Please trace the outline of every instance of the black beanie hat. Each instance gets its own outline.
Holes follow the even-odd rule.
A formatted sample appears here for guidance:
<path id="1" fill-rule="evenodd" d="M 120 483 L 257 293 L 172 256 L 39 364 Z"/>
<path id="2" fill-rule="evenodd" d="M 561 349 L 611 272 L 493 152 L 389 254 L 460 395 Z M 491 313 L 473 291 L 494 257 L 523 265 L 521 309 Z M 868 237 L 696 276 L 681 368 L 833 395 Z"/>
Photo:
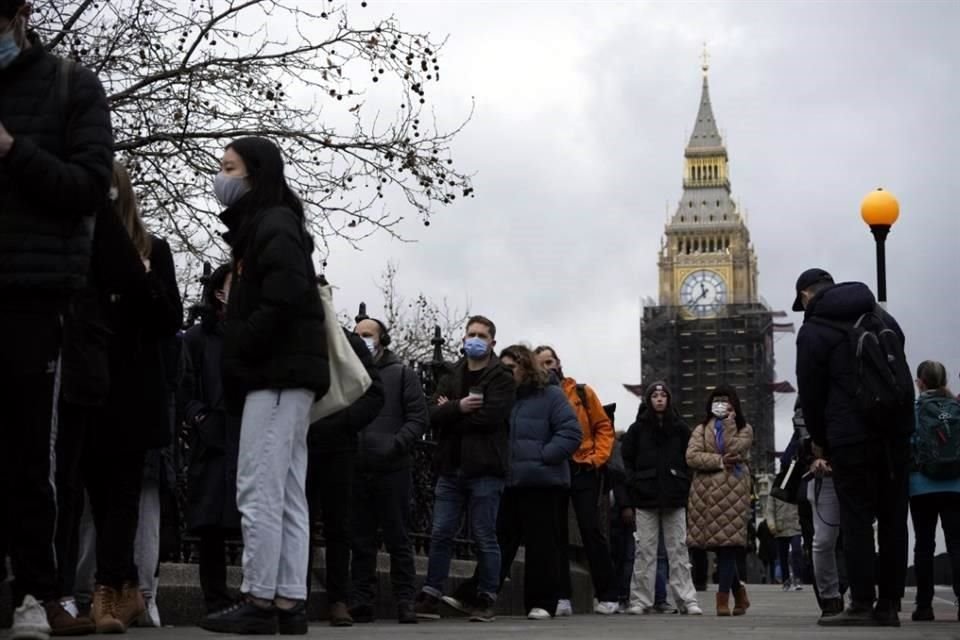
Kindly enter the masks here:
<path id="1" fill-rule="evenodd" d="M 668 397 L 668 407 L 672 407 L 672 393 L 664 381 L 656 381 L 645 386 L 644 393 L 644 404 L 650 406 L 651 402 L 651 398 L 654 391 L 659 390 L 664 391 Z"/>

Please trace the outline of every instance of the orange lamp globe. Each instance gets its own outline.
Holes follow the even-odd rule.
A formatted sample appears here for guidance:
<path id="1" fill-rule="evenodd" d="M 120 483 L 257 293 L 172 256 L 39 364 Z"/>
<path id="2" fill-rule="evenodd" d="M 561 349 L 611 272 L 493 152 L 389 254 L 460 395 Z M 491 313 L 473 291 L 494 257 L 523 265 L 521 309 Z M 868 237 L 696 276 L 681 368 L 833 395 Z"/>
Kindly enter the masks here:
<path id="1" fill-rule="evenodd" d="M 892 226 L 897 220 L 899 216 L 899 204 L 896 198 L 888 191 L 879 188 L 866 195 L 861 204 L 861 217 L 869 227 L 880 226 Z"/>

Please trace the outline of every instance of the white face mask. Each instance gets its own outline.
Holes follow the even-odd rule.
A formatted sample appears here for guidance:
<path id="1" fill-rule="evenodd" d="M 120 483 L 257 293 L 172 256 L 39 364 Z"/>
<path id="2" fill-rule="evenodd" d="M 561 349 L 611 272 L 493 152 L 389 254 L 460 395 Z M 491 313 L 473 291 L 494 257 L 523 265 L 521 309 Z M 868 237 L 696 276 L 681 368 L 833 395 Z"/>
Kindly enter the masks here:
<path id="1" fill-rule="evenodd" d="M 714 416 L 720 419 L 726 418 L 729 413 L 728 403 L 724 402 L 713 402 L 712 407 L 712 412 Z"/>
<path id="2" fill-rule="evenodd" d="M 375 355 L 377 352 L 377 346 L 373 338 L 368 337 L 364 337 L 363 339 L 370 353 Z"/>

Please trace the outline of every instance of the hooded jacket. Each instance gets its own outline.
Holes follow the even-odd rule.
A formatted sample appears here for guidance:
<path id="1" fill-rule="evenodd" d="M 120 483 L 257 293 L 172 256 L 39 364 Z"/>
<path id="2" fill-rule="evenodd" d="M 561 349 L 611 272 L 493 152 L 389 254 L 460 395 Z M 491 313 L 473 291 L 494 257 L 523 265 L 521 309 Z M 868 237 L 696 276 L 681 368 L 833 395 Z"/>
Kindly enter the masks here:
<path id="1" fill-rule="evenodd" d="M 386 349 L 375 363 L 383 385 L 384 401 L 383 406 L 376 418 L 360 432 L 357 465 L 359 471 L 386 473 L 410 467 L 412 463 L 412 451 L 417 441 L 422 439 L 428 425 L 428 412 L 426 399 L 417 373 L 402 363 L 392 351 Z"/>
<path id="2" fill-rule="evenodd" d="M 811 322 L 812 317 L 843 323 L 855 323 L 861 315 L 875 311 L 889 328 L 895 331 L 903 345 L 904 335 L 896 320 L 878 305 L 871 291 L 862 282 L 840 283 L 821 291 L 809 302 L 805 311 L 804 320 L 797 337 L 797 362 L 796 367 L 799 396 L 807 428 L 814 442 L 822 447 L 858 445 L 883 433 L 876 426 L 867 424 L 858 411 L 856 398 L 857 380 L 854 356 L 846 334 L 834 328 Z M 914 431 L 913 409 L 909 408 L 894 419 L 896 427 L 887 434 L 907 436 Z"/>
<path id="3" fill-rule="evenodd" d="M 639 408 L 636 420 L 629 428 L 621 441 L 621 449 L 627 478 L 622 486 L 616 488 L 618 505 L 643 509 L 665 509 L 686 508 L 690 486 L 690 474 L 687 467 L 686 453 L 691 431 L 673 407 L 670 392 L 665 383 L 657 382 L 646 386 L 644 402 Z M 666 411 L 660 415 L 653 411 L 650 397 L 657 386 L 665 389 L 670 399 Z"/>

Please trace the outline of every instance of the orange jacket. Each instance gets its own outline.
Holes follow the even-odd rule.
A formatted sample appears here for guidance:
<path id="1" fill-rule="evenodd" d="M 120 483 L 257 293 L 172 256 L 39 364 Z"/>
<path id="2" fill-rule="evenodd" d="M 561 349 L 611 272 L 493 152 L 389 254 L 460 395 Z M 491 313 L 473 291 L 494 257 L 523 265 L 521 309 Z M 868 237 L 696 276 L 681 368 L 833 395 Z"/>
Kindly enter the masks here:
<path id="1" fill-rule="evenodd" d="M 605 464 L 611 455 L 615 437 L 615 431 L 596 393 L 590 386 L 584 385 L 584 390 L 587 402 L 587 407 L 583 404 L 577 391 L 577 381 L 571 378 L 565 378 L 561 385 L 579 420 L 583 433 L 582 444 L 573 457 L 574 461 L 581 464 L 589 464 L 596 468 Z"/>

